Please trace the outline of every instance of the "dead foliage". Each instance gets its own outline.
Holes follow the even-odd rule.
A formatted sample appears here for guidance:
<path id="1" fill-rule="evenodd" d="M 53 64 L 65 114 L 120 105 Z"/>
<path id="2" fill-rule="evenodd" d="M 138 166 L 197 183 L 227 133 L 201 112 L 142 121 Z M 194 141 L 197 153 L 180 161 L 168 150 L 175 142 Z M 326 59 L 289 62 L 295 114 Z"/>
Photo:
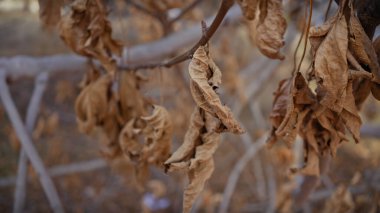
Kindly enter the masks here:
<path id="1" fill-rule="evenodd" d="M 62 16 L 59 26 L 59 29 L 61 37 L 68 47 L 78 54 L 88 57 L 91 57 L 99 60 L 106 70 L 114 77 L 117 68 L 116 61 L 112 58 L 112 54 L 121 55 L 122 51 L 122 46 L 120 42 L 116 41 L 112 38 L 112 29 L 110 23 L 107 19 L 107 14 L 106 9 L 102 1 L 96 0 L 97 1 L 83 0 L 76 0 L 70 4 L 70 11 Z"/>
<path id="2" fill-rule="evenodd" d="M 193 58 L 189 65 L 189 72 L 191 80 L 190 85 L 190 91 L 197 105 L 194 110 L 190 120 L 190 124 L 185 136 L 183 144 L 177 149 L 165 163 L 167 171 L 186 170 L 189 178 L 189 183 L 184 191 L 183 206 L 183 212 L 190 212 L 191 208 L 197 197 L 203 189 L 206 181 L 211 177 L 214 169 L 214 164 L 213 155 L 217 148 L 220 142 L 220 133 L 226 131 L 231 132 L 236 134 L 240 134 L 244 132 L 242 128 L 239 124 L 233 117 L 231 110 L 226 106 L 222 105 L 219 97 L 215 91 L 221 83 L 221 72 L 210 56 L 208 50 L 208 46 L 200 46 L 193 55 Z"/>
<path id="3" fill-rule="evenodd" d="M 149 107 L 148 100 L 140 94 L 139 89 L 142 77 L 133 72 L 121 72 L 117 81 L 114 81 L 109 73 L 103 75 L 92 65 L 82 81 L 83 88 L 76 100 L 75 107 L 79 129 L 84 133 L 89 134 L 96 130 L 100 130 L 105 136 L 104 142 L 105 146 L 102 151 L 103 155 L 111 161 L 117 161 L 121 158 L 125 158 L 125 163 L 134 165 L 136 178 L 141 187 L 145 184 L 145 180 L 149 175 L 149 166 L 152 165 L 163 167 L 163 162 L 169 157 L 173 130 L 171 119 L 169 114 L 165 108 L 154 104 L 152 115 L 147 116 Z"/>
<path id="4" fill-rule="evenodd" d="M 371 88 L 377 85 L 377 74 L 379 67 L 375 49 L 367 36 L 354 12 L 354 7 L 350 3 L 346 2 L 340 4 L 340 8 L 337 13 L 321 26 L 310 28 L 311 54 L 313 58 L 313 65 L 306 80 L 301 73 L 294 74 L 291 78 L 281 81 L 279 87 L 276 92 L 271 115 L 272 129 L 268 142 L 270 146 L 280 139 L 291 146 L 298 134 L 304 140 L 305 154 L 305 166 L 299 171 L 308 175 L 319 175 L 319 156 L 329 154 L 334 156 L 339 145 L 348 139 L 345 132 L 350 132 L 356 142 L 360 142 L 360 128 L 362 123 L 359 113 L 359 109 L 370 93 Z M 314 92 L 309 85 L 311 81 L 316 81 L 317 87 Z"/>
<path id="5" fill-rule="evenodd" d="M 270 58 L 283 60 L 286 57 L 280 53 L 280 49 L 285 45 L 284 38 L 285 31 L 287 26 L 285 16 L 284 18 L 282 0 L 239 0 L 238 2 L 243 12 L 244 17 L 247 19 L 252 39 L 260 50 L 260 52 Z"/>

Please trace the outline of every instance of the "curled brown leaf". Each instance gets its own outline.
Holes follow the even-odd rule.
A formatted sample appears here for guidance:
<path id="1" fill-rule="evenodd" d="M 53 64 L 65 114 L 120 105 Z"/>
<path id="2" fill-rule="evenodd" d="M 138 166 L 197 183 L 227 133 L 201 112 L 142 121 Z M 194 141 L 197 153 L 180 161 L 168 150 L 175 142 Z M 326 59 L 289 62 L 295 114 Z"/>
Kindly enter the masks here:
<path id="1" fill-rule="evenodd" d="M 185 137 L 185 140 L 181 147 L 165 162 L 167 169 L 171 171 L 186 169 L 188 173 L 189 183 L 184 191 L 183 208 L 183 212 L 190 212 L 192 206 L 196 198 L 203 189 L 205 183 L 212 175 L 214 167 L 213 155 L 217 148 L 220 142 L 220 134 L 215 131 L 220 126 L 220 121 L 211 114 L 196 106 L 191 118 L 191 123 Z"/>
<path id="2" fill-rule="evenodd" d="M 220 119 L 220 120 L 227 130 L 233 133 L 240 134 L 244 132 L 242 128 L 239 124 L 235 119 L 230 109 L 226 106 L 222 105 L 219 97 L 214 90 L 214 89 L 218 88 L 221 81 L 221 73 L 219 69 L 212 60 L 209 56 L 204 46 L 200 46 L 196 51 L 193 56 L 193 58 L 189 65 L 189 72 L 191 79 L 190 87 L 193 98 L 199 107 Z"/>
<path id="3" fill-rule="evenodd" d="M 284 17 L 283 12 L 282 0 L 269 0 L 267 1 L 262 1 L 267 3 L 267 11 L 260 6 L 260 21 L 253 23 L 257 23 L 255 36 L 253 40 L 255 41 L 261 53 L 272 59 L 278 59 L 282 60 L 286 57 L 280 53 L 280 49 L 285 45 L 284 38 L 285 31 L 287 26 L 286 21 Z"/>
<path id="4" fill-rule="evenodd" d="M 112 57 L 110 53 L 121 55 L 122 45 L 118 42 L 112 39 L 112 29 L 110 23 L 106 18 L 106 11 L 101 1 L 79 0 L 75 0 L 70 6 L 71 10 L 66 14 L 62 18 L 59 25 L 60 33 L 62 39 L 73 51 L 81 55 L 89 57 L 93 57 L 100 61 L 107 71 L 114 75 L 117 69 L 115 60 Z"/>
<path id="5" fill-rule="evenodd" d="M 112 82 L 112 78 L 108 75 L 104 75 L 95 81 L 86 86 L 81 92 L 77 98 L 75 104 L 75 109 L 78 123 L 80 131 L 88 133 L 96 126 L 101 124 L 105 120 L 108 115 L 108 103 L 110 99 L 109 94 L 110 87 Z"/>

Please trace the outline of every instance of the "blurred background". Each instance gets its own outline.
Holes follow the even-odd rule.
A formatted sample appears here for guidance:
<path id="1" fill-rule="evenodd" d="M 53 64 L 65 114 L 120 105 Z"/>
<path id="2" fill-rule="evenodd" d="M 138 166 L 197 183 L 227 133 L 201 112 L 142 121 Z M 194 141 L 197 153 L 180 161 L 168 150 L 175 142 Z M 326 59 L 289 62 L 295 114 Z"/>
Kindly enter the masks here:
<path id="1" fill-rule="evenodd" d="M 304 12 L 305 8 L 304 1 L 284 0 L 287 22 L 286 44 L 283 49 L 286 59 L 282 61 L 268 59 L 259 52 L 250 38 L 251 28 L 242 18 L 240 10 L 236 5 L 230 10 L 225 21 L 212 38 L 210 44 L 211 55 L 223 73 L 223 82 L 219 92 L 224 103 L 230 107 L 248 133 L 240 136 L 225 133 L 219 147 L 214 156 L 215 170 L 193 208 L 193 212 L 319 212 L 380 212 L 380 122 L 379 104 L 372 96 L 367 99 L 360 113 L 363 123 L 361 143 L 357 144 L 352 141 L 341 145 L 335 158 L 326 157 L 323 161 L 329 167 L 319 178 L 290 174 L 289 168 L 303 166 L 302 140 L 298 140 L 292 148 L 280 143 L 271 149 L 267 149 L 263 143 L 270 128 L 269 115 L 271 111 L 273 96 L 280 80 L 290 77 L 294 64 L 294 56 L 299 61 L 303 51 L 294 54 L 305 20 Z M 74 110 L 75 97 L 80 93 L 79 84 L 87 67 L 82 66 L 72 69 L 50 68 L 48 79 L 41 81 L 38 77 L 28 74 L 29 69 L 44 71 L 45 67 L 30 67 L 21 65 L 25 60 L 40 61 L 73 53 L 61 42 L 57 29 L 44 29 L 39 18 L 38 0 L 0 0 L 0 65 L 10 63 L 21 63 L 18 74 L 7 78 L 12 97 L 23 121 L 26 116 L 34 88 L 41 84 L 45 86 L 35 128 L 31 133 L 34 144 L 55 185 L 64 208 L 68 212 L 180 212 L 182 208 L 182 195 L 188 176 L 184 173 L 165 174 L 162 170 L 152 167 L 150 177 L 144 190 L 138 189 L 131 175 L 133 168 L 113 162 L 107 162 L 100 153 L 102 136 L 96 133 L 88 136 L 78 132 Z M 179 7 L 165 11 L 161 15 L 142 7 L 139 0 L 107 0 L 107 4 L 114 37 L 122 42 L 126 48 L 124 55 L 132 54 L 137 50 L 165 39 L 173 39 L 174 56 L 187 50 L 199 39 L 201 31 L 200 20 L 212 20 L 221 2 L 217 0 L 180 0 Z M 141 90 L 142 94 L 167 107 L 174 123 L 173 151 L 181 145 L 195 104 L 189 92 L 188 60 L 173 67 L 138 71 L 147 78 Z M 16 182 L 21 145 L 1 103 L 0 111 L 0 212 L 11 212 L 14 207 Z M 32 166 L 28 165 L 25 200 L 23 212 L 51 212 L 48 200 Z M 312 25 L 322 24 L 329 1 L 314 0 Z M 310 64 L 310 58 L 307 54 L 300 71 L 305 72 Z M 328 15 L 334 14 L 338 6 L 333 2 Z M 149 61 L 158 61 L 164 58 L 157 57 Z"/>

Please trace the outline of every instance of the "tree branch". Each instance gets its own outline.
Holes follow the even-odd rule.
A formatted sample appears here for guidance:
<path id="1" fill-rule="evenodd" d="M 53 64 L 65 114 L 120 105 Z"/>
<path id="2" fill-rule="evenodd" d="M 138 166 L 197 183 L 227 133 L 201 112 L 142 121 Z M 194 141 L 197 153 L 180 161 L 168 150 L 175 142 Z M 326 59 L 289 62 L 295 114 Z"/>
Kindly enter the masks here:
<path id="1" fill-rule="evenodd" d="M 135 65 L 128 65 L 120 66 L 121 69 L 126 70 L 149 69 L 160 67 L 170 67 L 174 65 L 182 62 L 186 60 L 191 59 L 194 53 L 198 48 L 200 46 L 204 45 L 209 41 L 216 31 L 222 22 L 228 11 L 232 6 L 235 2 L 232 0 L 222 0 L 222 2 L 216 16 L 207 31 L 201 38 L 191 49 L 186 52 L 167 61 L 156 63 L 147 63 Z"/>
<path id="2" fill-rule="evenodd" d="M 84 57 L 72 54 L 58 54 L 53 56 L 33 57 L 24 56 L 6 57 L 0 57 L 0 68 L 4 69 L 7 73 L 7 77 L 16 78 L 23 76 L 35 76 L 41 72 L 77 71 L 82 71 L 86 69 L 86 58 Z M 128 48 L 124 48 L 122 59 L 118 59 L 118 64 L 122 66 L 122 62 L 127 61 L 130 65 L 135 64 L 144 63 L 147 61 L 159 61 L 166 57 L 172 55 L 182 48 L 197 42 L 197 39 L 202 36 L 199 25 L 197 25 L 172 34 L 162 39 L 156 41 L 138 45 Z M 236 5 L 231 8 L 225 18 L 225 23 L 231 24 L 237 22 L 241 16 L 241 9 Z M 213 18 L 206 19 L 206 23 L 212 23 Z"/>
<path id="3" fill-rule="evenodd" d="M 57 192 L 52 180 L 49 176 L 44 165 L 33 144 L 29 136 L 27 131 L 24 126 L 14 103 L 11 97 L 9 89 L 6 82 L 5 77 L 6 72 L 0 69 L 0 96 L 8 116 L 24 149 L 28 157 L 39 176 L 41 184 L 46 194 L 49 201 L 51 207 L 54 212 L 63 212 L 63 208 L 61 203 Z"/>
<path id="4" fill-rule="evenodd" d="M 35 86 L 29 105 L 27 109 L 26 120 L 26 129 L 30 136 L 34 128 L 39 109 L 43 94 L 45 90 L 48 77 L 48 73 L 40 73 L 37 77 L 35 81 Z M 18 168 L 15 195 L 14 207 L 13 212 L 22 212 L 24 207 L 26 190 L 27 168 L 27 163 L 28 161 L 27 156 L 23 147 L 21 147 Z"/>
<path id="5" fill-rule="evenodd" d="M 300 191 L 295 195 L 294 202 L 295 208 L 298 209 L 302 207 L 304 203 L 308 200 L 309 196 L 313 193 L 316 187 L 318 186 L 320 178 L 317 176 L 305 176 L 303 182 L 300 187 Z M 331 163 L 331 157 L 330 155 L 326 155 L 319 158 L 320 162 L 319 164 L 320 170 L 320 176 L 324 175 L 328 172 L 330 161 Z"/>
<path id="6" fill-rule="evenodd" d="M 264 135 L 254 143 L 251 143 L 251 141 L 250 136 L 246 133 L 247 138 L 242 136 L 240 137 L 244 140 L 250 140 L 247 142 L 252 144 L 250 146 L 245 153 L 239 160 L 235 165 L 230 174 L 225 188 L 220 206 L 218 212 L 221 213 L 226 213 L 228 210 L 229 204 L 234 191 L 235 191 L 236 186 L 241 173 L 252 157 L 263 147 L 264 147 L 267 136 L 267 134 Z"/>
<path id="7" fill-rule="evenodd" d="M 95 159 L 93 160 L 85 161 L 72 163 L 70 164 L 54 166 L 54 167 L 48 169 L 48 174 L 52 177 L 56 177 L 64 175 L 72 174 L 77 173 L 88 172 L 99 169 L 106 168 L 108 164 L 107 163 L 104 159 Z M 11 177 L 1 178 L 0 181 L 0 187 L 4 187 L 9 186 L 16 184 L 16 177 L 14 176 L 9 176 Z"/>
<path id="8" fill-rule="evenodd" d="M 182 18 L 185 14 L 191 10 L 201 2 L 204 0 L 194 0 L 194 1 L 181 10 L 181 12 L 175 17 L 168 22 L 171 24 L 172 24 Z"/>

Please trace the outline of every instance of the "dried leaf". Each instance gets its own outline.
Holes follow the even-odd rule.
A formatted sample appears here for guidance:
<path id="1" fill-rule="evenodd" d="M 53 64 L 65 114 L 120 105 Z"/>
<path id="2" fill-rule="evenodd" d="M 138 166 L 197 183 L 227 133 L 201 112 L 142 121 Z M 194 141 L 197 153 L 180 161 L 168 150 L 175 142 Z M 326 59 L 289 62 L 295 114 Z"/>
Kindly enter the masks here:
<path id="1" fill-rule="evenodd" d="M 286 21 L 283 14 L 282 0 L 269 0 L 267 1 L 261 1 L 263 2 L 267 2 L 267 15 L 264 16 L 265 9 L 260 8 L 260 20 L 257 24 L 255 36 L 253 39 L 256 43 L 261 53 L 272 59 L 278 59 L 282 60 L 286 57 L 280 53 L 280 48 L 285 45 L 284 38 L 285 31 L 287 26 Z"/>
<path id="2" fill-rule="evenodd" d="M 189 72 L 191 79 L 190 87 L 193 98 L 199 107 L 207 112 L 212 114 L 219 118 L 227 130 L 228 131 L 238 134 L 240 134 L 244 132 L 238 123 L 234 118 L 231 111 L 228 107 L 222 105 L 219 97 L 214 90 L 214 89 L 218 88 L 221 82 L 221 73 L 219 69 L 211 59 L 206 51 L 204 46 L 200 46 L 196 51 L 193 56 L 193 58 L 189 65 Z"/>
<path id="3" fill-rule="evenodd" d="M 93 57 L 100 61 L 107 71 L 114 75 L 117 69 L 115 60 L 113 60 L 110 53 L 121 55 L 122 49 L 122 45 L 111 38 L 112 31 L 110 23 L 106 18 L 106 11 L 103 4 L 100 3 L 103 1 L 76 0 L 71 5 L 71 10 L 63 16 L 59 25 L 61 38 L 73 51 L 81 55 L 89 57 Z"/>
<path id="4" fill-rule="evenodd" d="M 291 83 L 291 78 L 287 79 L 285 79 L 279 82 L 279 86 L 274 94 L 275 97 L 273 102 L 272 111 L 270 114 L 270 118 L 272 126 L 271 131 L 271 132 L 268 139 L 267 138 L 267 143 L 268 147 L 274 146 L 272 145 L 277 142 L 278 139 L 276 134 L 275 133 L 277 129 L 281 124 L 283 121 L 287 111 L 288 99 L 290 93 Z"/>
<path id="5" fill-rule="evenodd" d="M 189 183 L 184 192 L 183 208 L 183 212 L 190 212 L 192 206 L 196 198 L 202 190 L 206 181 L 209 179 L 214 169 L 213 155 L 217 148 L 220 142 L 220 134 L 215 131 L 220 126 L 220 121 L 211 114 L 202 110 L 198 107 L 195 108 L 191 119 L 191 123 L 185 137 L 185 140 L 181 147 L 164 163 L 169 171 L 173 171 L 181 169 L 187 169 L 188 171 Z"/>
<path id="6" fill-rule="evenodd" d="M 151 164 L 162 165 L 165 160 L 169 157 L 171 148 L 171 141 L 173 133 L 173 128 L 171 119 L 169 114 L 167 110 L 162 106 L 154 105 L 154 109 L 153 114 L 147 117 L 141 117 L 147 124 L 143 131 L 146 139 L 145 144 L 142 150 L 142 160 L 146 161 Z"/>
<path id="7" fill-rule="evenodd" d="M 312 56 L 315 57 L 317 51 L 320 45 L 325 38 L 328 33 L 336 22 L 338 18 L 338 15 L 335 15 L 329 19 L 324 23 L 322 25 L 311 27 L 309 31 L 309 39 L 311 46 Z"/>
<path id="8" fill-rule="evenodd" d="M 358 110 L 361 108 L 364 102 L 367 98 L 369 95 L 371 91 L 371 87 L 372 83 L 370 80 L 366 79 L 354 79 L 352 85 L 353 83 L 353 91 L 355 100 L 355 104 Z"/>
<path id="9" fill-rule="evenodd" d="M 173 166 L 175 165 L 182 162 L 187 161 L 193 157 L 195 151 L 195 147 L 199 145 L 201 143 L 200 140 L 202 128 L 204 127 L 204 122 L 202 117 L 200 113 L 200 108 L 196 107 L 193 112 L 190 119 L 190 124 L 184 138 L 184 142 L 182 144 L 170 157 L 170 158 L 165 161 L 165 165 L 167 165 L 167 170 L 169 171 L 173 171 L 180 168 Z"/>
<path id="10" fill-rule="evenodd" d="M 314 95 L 308 86 L 304 78 L 301 73 L 297 73 L 292 80 L 290 79 L 281 81 L 278 89 L 275 95 L 276 95 L 271 115 L 272 125 L 273 125 L 271 137 L 268 140 L 268 145 L 270 146 L 279 139 L 281 139 L 289 145 L 292 145 L 303 123 L 305 116 L 309 113 L 311 109 L 311 105 L 315 104 L 315 99 Z"/>
<path id="11" fill-rule="evenodd" d="M 376 82 L 380 83 L 380 70 L 379 65 L 375 51 L 371 41 L 366 34 L 359 20 L 355 14 L 352 9 L 350 16 L 349 29 L 350 35 L 349 44 L 349 48 L 353 55 L 360 64 L 364 65 L 369 66 L 370 72 L 374 74 Z"/>
<path id="12" fill-rule="evenodd" d="M 109 97 L 109 93 L 112 80 L 110 75 L 104 75 L 94 82 L 90 84 L 84 88 L 76 99 L 75 108 L 78 123 L 80 131 L 88 133 L 96 126 L 101 124 L 108 115 L 108 103 L 110 99 Z"/>
<path id="13" fill-rule="evenodd" d="M 300 170 L 301 173 L 305 175 L 315 176 L 319 176 L 320 172 L 319 167 L 319 156 L 317 151 L 312 148 L 308 148 L 306 151 L 306 154 L 305 167 Z M 308 147 L 307 144 L 306 147 Z"/>
<path id="14" fill-rule="evenodd" d="M 119 86 L 118 93 L 120 105 L 120 115 L 122 119 L 123 124 L 129 120 L 133 118 L 137 118 L 145 114 L 146 108 L 146 103 L 145 99 L 141 94 L 139 90 L 141 80 L 139 76 L 132 72 L 120 72 Z"/>
<path id="15" fill-rule="evenodd" d="M 135 119 L 131 119 L 131 120 L 127 122 L 123 129 L 121 131 L 119 135 L 119 143 L 122 150 L 125 156 L 129 159 L 136 161 L 140 156 L 141 150 L 142 150 L 142 146 L 138 141 L 137 136 L 140 131 L 134 127 L 135 121 Z"/>
<path id="16" fill-rule="evenodd" d="M 275 133 L 278 137 L 282 138 L 288 145 L 292 145 L 295 140 L 297 133 L 301 127 L 303 120 L 307 114 L 310 110 L 310 106 L 315 103 L 315 99 L 314 95 L 309 88 L 304 78 L 301 73 L 297 73 L 292 81 L 292 86 L 290 90 L 290 97 L 287 105 L 286 114 L 281 124 L 278 128 Z"/>
<path id="17" fill-rule="evenodd" d="M 339 113 L 343 110 L 343 101 L 345 97 L 348 78 L 347 52 L 348 48 L 347 28 L 347 24 L 344 16 L 341 16 L 328 33 L 316 52 L 315 61 L 315 75 L 318 81 L 318 87 L 317 92 L 320 103 L 327 108 Z"/>
<path id="18" fill-rule="evenodd" d="M 361 119 L 358 113 L 358 110 L 355 103 L 355 98 L 353 94 L 352 81 L 353 80 L 350 80 L 347 85 L 346 92 L 346 96 L 344 102 L 343 109 L 341 113 L 341 119 L 342 117 L 344 123 L 347 128 L 351 133 L 353 136 L 355 141 L 359 143 L 360 137 L 360 131 L 361 123 L 362 125 Z"/>

